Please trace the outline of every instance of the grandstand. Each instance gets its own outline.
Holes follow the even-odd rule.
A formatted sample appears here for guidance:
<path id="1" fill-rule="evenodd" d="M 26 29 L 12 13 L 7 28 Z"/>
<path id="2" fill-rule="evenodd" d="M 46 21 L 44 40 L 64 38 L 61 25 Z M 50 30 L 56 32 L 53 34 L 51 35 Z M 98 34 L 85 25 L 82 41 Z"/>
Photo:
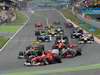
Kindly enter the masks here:
<path id="1" fill-rule="evenodd" d="M 6 4 L 6 2 L 3 2 L 6 0 L 1 0 L 0 3 L 0 24 L 13 21 L 15 19 L 12 17 L 15 17 L 16 16 L 13 6 L 9 4 L 9 2 L 8 1 L 10 0 L 8 0 Z M 13 20 L 11 19 L 13 18 Z"/>

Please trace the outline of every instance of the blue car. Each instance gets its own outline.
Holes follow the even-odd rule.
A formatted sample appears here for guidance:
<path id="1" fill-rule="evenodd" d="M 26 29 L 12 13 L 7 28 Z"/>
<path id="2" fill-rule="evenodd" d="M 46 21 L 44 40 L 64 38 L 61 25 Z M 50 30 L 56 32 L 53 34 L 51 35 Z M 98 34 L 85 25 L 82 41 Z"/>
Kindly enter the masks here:
<path id="1" fill-rule="evenodd" d="M 37 40 L 43 42 L 47 42 L 51 41 L 51 37 L 47 35 L 39 35 L 38 37 L 37 35 Z"/>

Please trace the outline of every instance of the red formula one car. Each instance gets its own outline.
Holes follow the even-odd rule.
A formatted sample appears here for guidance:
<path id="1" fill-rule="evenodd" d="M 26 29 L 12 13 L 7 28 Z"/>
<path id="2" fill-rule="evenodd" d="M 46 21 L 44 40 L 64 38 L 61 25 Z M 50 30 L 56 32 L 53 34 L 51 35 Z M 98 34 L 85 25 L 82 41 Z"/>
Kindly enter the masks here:
<path id="1" fill-rule="evenodd" d="M 62 57 L 65 58 L 73 58 L 73 57 L 82 55 L 81 48 L 78 48 L 80 47 L 76 44 L 74 43 L 70 43 L 67 45 L 67 49 L 63 49 L 62 52 Z"/>
<path id="2" fill-rule="evenodd" d="M 39 30 L 43 30 L 43 24 L 41 23 L 36 23 L 35 26 L 35 28 Z"/>
<path id="3" fill-rule="evenodd" d="M 61 40 L 60 41 L 56 41 L 52 47 L 52 49 L 58 49 L 59 50 L 59 54 L 61 57 L 62 53 L 62 50 L 67 48 L 67 44 L 65 43 Z"/>
<path id="4" fill-rule="evenodd" d="M 61 63 L 61 59 L 57 54 L 53 53 L 50 51 L 47 51 L 43 52 L 44 53 L 40 56 L 34 57 L 30 59 L 27 59 L 25 63 L 23 64 L 26 66 L 35 66 L 46 65 L 56 63 Z"/>
<path id="5" fill-rule="evenodd" d="M 35 27 L 43 27 L 43 24 L 41 23 L 37 23 L 36 22 Z"/>
<path id="6" fill-rule="evenodd" d="M 67 43 L 65 43 L 66 41 L 66 39 L 56 39 L 56 40 L 53 46 L 52 47 L 53 49 L 57 49 L 61 50 L 65 48 L 67 48 Z"/>
<path id="7" fill-rule="evenodd" d="M 53 48 L 55 48 L 62 49 L 66 47 L 66 45 L 62 42 L 58 42 L 54 44 Z"/>

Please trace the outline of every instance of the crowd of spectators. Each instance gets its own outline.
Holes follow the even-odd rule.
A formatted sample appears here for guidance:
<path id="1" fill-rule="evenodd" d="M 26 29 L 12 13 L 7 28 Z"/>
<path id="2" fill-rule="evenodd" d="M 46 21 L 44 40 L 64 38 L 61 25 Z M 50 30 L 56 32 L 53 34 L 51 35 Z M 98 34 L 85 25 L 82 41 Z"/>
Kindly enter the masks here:
<path id="1" fill-rule="evenodd" d="M 14 21 L 16 19 L 16 15 L 15 10 L 13 7 L 4 5 L 5 4 L 1 4 L 0 7 L 0 24 Z"/>

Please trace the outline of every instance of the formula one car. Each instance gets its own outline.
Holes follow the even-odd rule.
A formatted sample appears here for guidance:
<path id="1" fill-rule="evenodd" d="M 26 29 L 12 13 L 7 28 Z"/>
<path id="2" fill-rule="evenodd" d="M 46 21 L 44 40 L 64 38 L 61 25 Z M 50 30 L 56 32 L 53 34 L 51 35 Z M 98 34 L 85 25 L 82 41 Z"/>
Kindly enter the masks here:
<path id="1" fill-rule="evenodd" d="M 73 24 L 69 22 L 65 22 L 64 24 L 66 28 L 74 28 Z"/>
<path id="2" fill-rule="evenodd" d="M 43 24 L 41 23 L 36 23 L 35 26 L 36 28 L 41 27 L 43 27 Z"/>
<path id="3" fill-rule="evenodd" d="M 62 42 L 67 45 L 69 42 L 69 40 L 67 36 L 57 36 L 56 39 L 56 41 L 54 41 L 59 43 Z"/>
<path id="4" fill-rule="evenodd" d="M 47 42 L 51 41 L 51 36 L 48 35 L 48 32 L 44 31 L 36 31 L 35 34 L 37 37 L 37 41 L 43 42 Z"/>
<path id="5" fill-rule="evenodd" d="M 41 36 L 37 36 L 37 40 L 41 42 L 50 42 L 51 40 L 51 36 L 47 35 L 39 35 Z"/>
<path id="6" fill-rule="evenodd" d="M 30 59 L 27 59 L 25 63 L 23 64 L 26 66 L 36 66 L 45 65 L 57 63 L 61 63 L 62 62 L 60 57 L 56 54 L 51 52 L 52 51 L 47 51 L 43 52 L 44 53 L 40 56 L 34 57 Z"/>
<path id="7" fill-rule="evenodd" d="M 41 23 L 36 23 L 35 25 L 35 29 L 38 30 L 43 30 L 43 24 Z"/>
<path id="8" fill-rule="evenodd" d="M 48 28 L 47 31 L 48 31 L 48 35 L 55 36 L 64 35 L 64 31 L 62 27 L 58 27 L 54 26 L 56 27 L 53 26 L 52 28 Z"/>
<path id="9" fill-rule="evenodd" d="M 94 38 L 92 34 L 86 33 L 85 32 L 82 36 L 82 37 L 79 38 L 79 42 L 80 44 L 87 43 L 93 43 L 94 42 Z"/>
<path id="10" fill-rule="evenodd" d="M 80 56 L 82 53 L 81 52 L 81 48 L 78 47 L 80 46 L 76 45 L 78 44 L 72 43 L 71 42 L 66 45 L 66 44 L 59 42 L 61 43 L 58 43 L 52 47 L 55 49 L 58 49 L 59 51 L 59 55 L 64 58 L 71 58 L 76 56 Z"/>
<path id="11" fill-rule="evenodd" d="M 61 50 L 65 48 L 67 48 L 67 44 L 69 43 L 68 37 L 66 36 L 57 36 L 54 44 L 52 47 L 54 50 L 55 48 Z"/>
<path id="12" fill-rule="evenodd" d="M 26 49 L 26 51 L 20 51 L 18 57 L 20 59 L 26 59 L 30 57 L 31 56 L 36 56 L 41 55 L 44 50 L 44 45 L 39 45 L 34 47 L 30 45 L 31 46 L 27 46 Z"/>
<path id="13" fill-rule="evenodd" d="M 56 30 L 56 34 L 60 35 L 64 35 L 64 31 L 62 27 L 57 27 Z"/>
<path id="14" fill-rule="evenodd" d="M 71 34 L 71 38 L 80 38 L 83 34 L 83 30 L 80 28 L 73 28 L 73 30 Z"/>
<path id="15" fill-rule="evenodd" d="M 65 58 L 73 58 L 73 57 L 82 55 L 81 48 L 80 49 L 78 45 L 73 43 L 69 43 L 67 47 L 67 49 L 63 49 L 62 52 L 62 57 Z"/>
<path id="16" fill-rule="evenodd" d="M 48 35 L 52 36 L 56 36 L 57 34 L 56 30 L 53 28 L 49 30 L 48 31 Z"/>
<path id="17" fill-rule="evenodd" d="M 57 34 L 56 30 L 56 26 L 50 25 L 48 26 L 46 26 L 45 29 L 48 33 L 48 35 L 52 36 L 56 36 Z"/>
<path id="18" fill-rule="evenodd" d="M 62 39 L 58 40 L 58 37 L 57 39 L 52 47 L 52 49 L 58 49 L 59 51 L 59 55 L 63 54 L 62 53 L 62 50 L 67 48 L 67 43 L 69 42 L 65 39 L 66 40 Z"/>

